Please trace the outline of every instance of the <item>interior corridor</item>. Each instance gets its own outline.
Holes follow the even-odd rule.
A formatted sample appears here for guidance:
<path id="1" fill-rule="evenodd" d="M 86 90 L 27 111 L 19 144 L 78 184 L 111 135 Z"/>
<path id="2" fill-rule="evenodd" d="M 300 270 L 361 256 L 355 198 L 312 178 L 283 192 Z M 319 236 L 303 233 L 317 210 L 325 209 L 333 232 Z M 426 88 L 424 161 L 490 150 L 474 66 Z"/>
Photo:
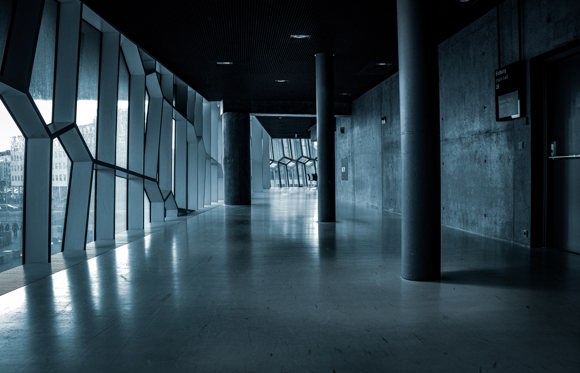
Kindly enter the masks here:
<path id="1" fill-rule="evenodd" d="M 0 296 L 0 372 L 416 372 L 545 372 L 577 372 L 580 364 L 580 256 L 573 254 L 528 249 L 444 228 L 442 234 L 442 280 L 437 282 L 410 282 L 400 278 L 400 217 L 368 209 L 337 206 L 337 223 L 317 223 L 316 189 L 274 190 L 253 196 L 252 206 L 217 206 L 200 214 L 180 218 L 151 231 L 149 235 L 101 253 L 87 250 L 86 258 Z M 3 279 L 27 268 L 0 273 Z"/>

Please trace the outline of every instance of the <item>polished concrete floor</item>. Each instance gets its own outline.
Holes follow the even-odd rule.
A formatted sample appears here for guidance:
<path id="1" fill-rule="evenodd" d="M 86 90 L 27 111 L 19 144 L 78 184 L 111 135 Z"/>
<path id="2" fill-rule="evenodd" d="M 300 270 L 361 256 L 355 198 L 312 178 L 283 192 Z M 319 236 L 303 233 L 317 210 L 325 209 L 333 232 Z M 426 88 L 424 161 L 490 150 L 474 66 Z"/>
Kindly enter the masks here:
<path id="1" fill-rule="evenodd" d="M 412 282 L 400 279 L 400 218 L 370 210 L 339 207 L 337 224 L 316 223 L 316 194 L 314 190 L 274 191 L 254 196 L 253 206 L 218 206 L 198 215 L 180 218 L 122 246 L 101 251 L 87 250 L 86 257 L 62 261 L 59 269 L 18 269 L 0 274 L 0 281 L 16 284 L 16 289 L 0 295 L 0 372 L 430 372 L 580 372 L 580 257 L 572 254 L 527 249 L 444 228 L 442 236 L 442 281 L 432 282 Z"/>

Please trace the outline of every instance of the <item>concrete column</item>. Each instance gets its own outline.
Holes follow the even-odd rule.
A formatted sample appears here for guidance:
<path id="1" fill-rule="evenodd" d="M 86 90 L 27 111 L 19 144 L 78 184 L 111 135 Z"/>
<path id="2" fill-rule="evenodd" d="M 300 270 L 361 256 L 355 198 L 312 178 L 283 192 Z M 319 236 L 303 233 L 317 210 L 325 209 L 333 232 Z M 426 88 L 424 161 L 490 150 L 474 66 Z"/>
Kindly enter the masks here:
<path id="1" fill-rule="evenodd" d="M 436 41 L 431 39 L 434 2 L 419 0 L 398 0 L 397 4 L 401 129 L 402 181 L 402 258 L 401 277 L 411 280 L 436 280 L 440 278 L 441 257 L 440 174 L 440 137 L 438 73 L 438 51 Z"/>
<path id="2" fill-rule="evenodd" d="M 227 205 L 247 205 L 251 204 L 251 178 L 250 139 L 250 120 L 248 113 L 232 112 L 225 112 L 223 116 L 224 154 L 224 203 Z"/>
<path id="3" fill-rule="evenodd" d="M 316 100 L 317 122 L 318 162 L 318 213 L 320 222 L 334 222 L 336 210 L 335 203 L 335 131 L 334 105 L 333 62 L 332 54 L 328 53 L 318 53 L 315 55 L 316 69 Z"/>

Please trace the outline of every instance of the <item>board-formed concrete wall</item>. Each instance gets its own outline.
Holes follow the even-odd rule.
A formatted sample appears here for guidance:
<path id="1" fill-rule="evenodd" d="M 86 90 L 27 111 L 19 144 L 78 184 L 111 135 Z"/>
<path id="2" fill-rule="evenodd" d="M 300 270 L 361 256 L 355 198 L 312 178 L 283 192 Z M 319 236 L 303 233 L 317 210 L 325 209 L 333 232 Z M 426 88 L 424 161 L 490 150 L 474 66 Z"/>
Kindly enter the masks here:
<path id="1" fill-rule="evenodd" d="M 442 224 L 451 227 L 482 235 L 529 246 L 531 199 L 531 117 L 497 123 L 495 119 L 495 70 L 518 60 L 525 61 L 576 40 L 580 39 L 580 2 L 572 0 L 530 0 L 522 2 L 515 0 L 505 0 L 492 10 L 439 45 L 440 79 L 441 179 L 442 187 L 441 202 Z M 340 119 L 346 130 L 342 135 L 337 129 L 337 168 L 343 158 L 349 159 L 349 181 L 341 181 L 337 172 L 337 200 L 397 213 L 401 213 L 401 174 L 398 75 L 395 74 L 354 101 L 351 119 Z"/>

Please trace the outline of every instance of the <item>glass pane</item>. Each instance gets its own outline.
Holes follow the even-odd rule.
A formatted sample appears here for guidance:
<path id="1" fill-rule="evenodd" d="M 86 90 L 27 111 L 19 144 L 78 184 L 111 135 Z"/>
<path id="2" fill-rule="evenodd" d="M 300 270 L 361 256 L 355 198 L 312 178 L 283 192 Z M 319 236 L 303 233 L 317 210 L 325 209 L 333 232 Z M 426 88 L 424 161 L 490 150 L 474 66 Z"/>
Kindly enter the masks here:
<path id="1" fill-rule="evenodd" d="M 13 5 L 12 1 L 6 1 L 2 0 L 0 3 L 0 66 L 2 61 L 4 53 L 6 41 L 9 29 Z"/>
<path id="2" fill-rule="evenodd" d="M 14 121 L 0 100 L 0 271 L 15 267 L 22 264 L 21 254 L 22 250 L 23 197 L 25 141 Z"/>
<path id="3" fill-rule="evenodd" d="M 49 0 L 45 2 L 44 10 L 39 33 L 35 58 L 31 79 L 30 89 L 30 93 L 44 120 L 48 124 L 52 122 L 52 108 L 55 62 L 56 35 L 57 21 L 57 13 L 58 7 L 55 1 Z"/>
<path id="4" fill-rule="evenodd" d="M 309 144 L 310 140 L 308 139 L 301 139 L 302 149 L 302 154 L 307 157 L 310 156 L 309 148 Z"/>
<path id="5" fill-rule="evenodd" d="M 303 164 L 297 164 L 298 178 L 299 185 L 297 186 L 303 187 L 307 185 L 307 181 L 305 175 L 305 168 Z"/>
<path id="6" fill-rule="evenodd" d="M 144 192 L 144 227 L 149 227 L 150 225 L 150 204 L 149 200 L 145 191 Z"/>
<path id="7" fill-rule="evenodd" d="M 95 180 L 96 176 L 95 171 L 93 171 L 91 191 L 88 220 L 86 241 L 87 243 L 91 242 L 95 240 L 94 222 L 95 216 Z"/>
<path id="8" fill-rule="evenodd" d="M 287 158 L 292 158 L 292 153 L 290 147 L 290 139 L 281 139 L 283 146 L 284 156 L 289 157 Z"/>
<path id="9" fill-rule="evenodd" d="M 116 160 L 117 167 L 127 168 L 128 134 L 128 113 L 129 91 L 129 72 L 123 54 L 120 55 L 119 72 L 118 93 L 117 116 Z"/>
<path id="10" fill-rule="evenodd" d="M 293 150 L 293 155 L 294 159 L 298 159 L 302 155 L 301 148 L 301 144 L 300 139 L 291 139 Z"/>
<path id="11" fill-rule="evenodd" d="M 62 251 L 62 244 L 67 197 L 68 197 L 68 182 L 70 175 L 70 169 L 71 163 L 59 140 L 55 139 L 53 143 L 52 176 L 52 183 L 51 226 L 51 253 L 53 254 Z"/>
<path id="12" fill-rule="evenodd" d="M 299 176 L 297 167 L 293 167 L 291 170 L 292 178 L 292 186 L 297 187 L 301 186 L 300 185 L 298 178 Z"/>
<path id="13" fill-rule="evenodd" d="M 99 31 L 95 29 L 87 23 L 83 21 L 81 29 L 80 57 L 79 62 L 78 90 L 77 107 L 77 116 L 76 120 L 80 131 L 87 145 L 93 156 L 96 156 L 96 133 L 98 106 L 99 80 L 99 70 L 101 35 Z"/>
<path id="14" fill-rule="evenodd" d="M 273 154 L 272 158 L 276 161 L 278 161 L 283 158 L 282 145 L 282 140 L 280 139 L 272 139 Z"/>
<path id="15" fill-rule="evenodd" d="M 122 232 L 127 230 L 127 179 L 120 177 L 116 177 L 115 206 L 115 232 Z"/>
<path id="16" fill-rule="evenodd" d="M 314 186 L 315 185 L 316 185 L 317 178 L 316 175 L 317 171 L 316 169 L 315 162 L 308 162 L 306 166 L 306 171 L 309 176 L 310 174 L 310 184 Z"/>
<path id="17" fill-rule="evenodd" d="M 280 182 L 280 187 L 288 187 L 288 175 L 286 167 L 282 165 L 280 165 L 279 168 L 281 183 Z"/>
<path id="18" fill-rule="evenodd" d="M 171 170 L 172 190 L 175 195 L 175 131 L 176 123 L 174 118 L 172 121 L 172 138 L 171 159 Z"/>
<path id="19" fill-rule="evenodd" d="M 279 170 L 277 165 L 276 167 L 271 169 L 271 187 L 280 187 L 280 183 Z"/>
<path id="20" fill-rule="evenodd" d="M 145 131 L 147 127 L 147 117 L 148 111 L 149 99 L 149 95 L 147 91 L 145 93 Z"/>
<path id="21" fill-rule="evenodd" d="M 310 150 L 310 156 L 312 159 L 316 159 L 318 157 L 317 152 L 317 142 L 313 142 L 309 140 Z"/>

